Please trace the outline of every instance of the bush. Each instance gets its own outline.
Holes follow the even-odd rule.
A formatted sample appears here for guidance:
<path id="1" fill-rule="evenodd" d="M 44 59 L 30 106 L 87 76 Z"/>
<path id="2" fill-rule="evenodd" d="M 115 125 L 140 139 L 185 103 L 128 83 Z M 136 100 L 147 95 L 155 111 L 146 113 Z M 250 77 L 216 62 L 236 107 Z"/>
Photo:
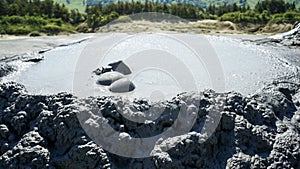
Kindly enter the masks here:
<path id="1" fill-rule="evenodd" d="M 221 21 L 230 21 L 236 23 L 259 23 L 265 21 L 269 20 L 268 19 L 266 14 L 263 14 L 263 16 L 251 10 L 249 10 L 245 12 L 232 12 L 223 14 L 220 18 Z"/>
<path id="2" fill-rule="evenodd" d="M 62 28 L 56 25 L 45 25 L 47 26 L 43 26 L 41 31 L 46 33 L 53 34 L 57 34 L 62 31 Z"/>
<path id="3" fill-rule="evenodd" d="M 231 13 L 226 13 L 221 16 L 220 19 L 222 21 L 227 21 L 236 22 L 234 23 L 240 22 L 241 14 L 240 12 L 229 12 Z"/>
<path id="4" fill-rule="evenodd" d="M 4 22 L 6 20 L 8 23 L 13 24 L 23 24 L 24 22 L 24 17 L 20 16 L 7 16 L 3 17 Z"/>
<path id="5" fill-rule="evenodd" d="M 25 18 L 26 24 L 33 26 L 42 26 L 47 24 L 47 21 L 44 19 L 40 17 L 28 16 L 26 17 Z"/>
<path id="6" fill-rule="evenodd" d="M 13 29 L 13 32 L 12 33 L 16 35 L 25 35 L 29 34 L 32 30 L 28 27 L 20 27 Z"/>
<path id="7" fill-rule="evenodd" d="M 108 15 L 106 15 L 102 17 L 101 16 L 100 25 L 101 26 L 105 25 L 118 18 L 119 16 L 120 15 L 116 12 L 114 11 L 112 12 Z"/>
<path id="8" fill-rule="evenodd" d="M 261 21 L 269 21 L 271 18 L 271 16 L 269 12 L 270 11 L 264 10 L 260 15 L 259 17 Z"/>
<path id="9" fill-rule="evenodd" d="M 295 21 L 299 21 L 300 19 L 300 13 L 292 11 L 289 11 L 285 13 L 284 12 L 283 16 L 285 20 L 289 20 L 295 22 Z"/>
<path id="10" fill-rule="evenodd" d="M 293 23 L 300 20 L 300 13 L 295 12 L 291 11 L 287 11 L 289 12 L 286 12 L 282 14 L 277 14 L 273 15 L 272 20 L 271 19 L 272 23 L 278 23 L 282 22 L 294 24 Z"/>
<path id="11" fill-rule="evenodd" d="M 63 22 L 61 18 L 56 18 L 54 19 L 50 19 L 50 22 L 58 26 L 62 26 Z"/>
<path id="12" fill-rule="evenodd" d="M 18 25 L 22 25 L 37 26 L 42 26 L 47 24 L 47 21 L 44 19 L 40 17 L 32 16 L 24 16 L 26 17 L 20 16 L 4 16 L 1 18 L 0 25 L 14 25 L 14 26 Z"/>

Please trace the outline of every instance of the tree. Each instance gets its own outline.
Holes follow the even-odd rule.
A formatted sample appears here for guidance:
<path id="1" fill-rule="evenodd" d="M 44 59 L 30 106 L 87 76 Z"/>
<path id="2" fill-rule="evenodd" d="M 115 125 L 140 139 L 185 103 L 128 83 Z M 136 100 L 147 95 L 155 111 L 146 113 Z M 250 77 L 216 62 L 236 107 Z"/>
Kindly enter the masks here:
<path id="1" fill-rule="evenodd" d="M 18 15 L 18 12 L 20 8 L 19 7 L 17 4 L 10 4 L 8 7 L 8 15 L 10 16 L 14 15 Z"/>
<path id="2" fill-rule="evenodd" d="M 82 15 L 81 14 L 78 10 L 79 9 L 74 9 L 72 10 L 71 11 L 70 17 L 71 19 L 71 23 L 73 24 L 77 24 L 83 21 L 82 19 Z"/>
<path id="3" fill-rule="evenodd" d="M 289 8 L 293 8 L 293 5 L 289 4 L 290 3 L 285 3 L 284 0 L 265 0 L 261 1 L 262 2 L 256 4 L 255 9 L 257 12 L 261 13 L 265 10 L 269 11 L 272 14 L 278 13 L 282 13 L 287 12 L 285 11 Z"/>
<path id="4" fill-rule="evenodd" d="M 4 0 L 0 0 L 0 10 L 1 8 L 0 12 L 0 16 L 7 15 L 8 13 L 8 5 L 6 1 Z"/>
<path id="5" fill-rule="evenodd" d="M 236 3 L 235 2 L 232 6 L 232 12 L 238 11 L 238 7 Z"/>

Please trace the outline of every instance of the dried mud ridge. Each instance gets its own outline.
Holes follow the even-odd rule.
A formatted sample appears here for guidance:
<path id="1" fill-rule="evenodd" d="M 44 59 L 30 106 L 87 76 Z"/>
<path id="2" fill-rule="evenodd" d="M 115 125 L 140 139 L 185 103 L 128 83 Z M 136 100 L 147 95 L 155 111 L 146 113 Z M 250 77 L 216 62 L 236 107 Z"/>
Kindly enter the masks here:
<path id="1" fill-rule="evenodd" d="M 0 63 L 0 78 L 8 75 L 12 72 L 16 70 L 17 69 L 13 66 L 9 64 L 4 63 Z"/>
<path id="2" fill-rule="evenodd" d="M 145 100 L 137 100 L 129 102 L 120 98 L 110 97 L 91 97 L 83 100 L 66 93 L 46 96 L 28 94 L 22 85 L 11 82 L 0 85 L 0 168 L 72 168 L 76 169 L 87 168 L 221 168 L 291 168 L 300 169 L 300 88 L 299 77 L 294 77 L 293 80 L 278 81 L 266 86 L 260 93 L 245 97 L 237 93 L 226 93 L 220 94 L 213 91 L 206 91 L 199 93 L 183 93 L 171 100 L 158 103 L 156 104 L 165 108 L 165 112 L 156 120 L 155 126 L 147 125 L 138 125 L 121 116 L 116 109 L 113 101 L 117 100 L 136 107 L 142 111 L 152 106 Z M 138 159 L 121 157 L 108 152 L 89 138 L 82 128 L 77 117 L 80 108 L 84 107 L 89 113 L 90 104 L 96 104 L 107 121 L 115 130 L 127 133 L 133 137 L 138 137 L 145 133 L 149 135 L 160 133 L 172 125 L 179 107 L 193 104 L 190 99 L 199 101 L 198 117 L 191 131 L 184 135 L 185 139 L 174 147 L 167 151 L 158 151 L 148 158 L 142 158 Z M 209 108 L 217 104 L 216 97 L 224 100 L 224 108 L 221 112 L 221 120 L 211 137 L 207 138 L 205 134 L 200 134 L 201 126 L 203 126 L 203 119 L 207 117 Z M 88 113 L 87 118 L 97 114 Z M 208 139 L 200 145 L 199 140 Z"/>
<path id="3" fill-rule="evenodd" d="M 277 37 L 272 36 L 268 38 L 257 40 L 253 42 L 256 42 L 258 44 L 266 44 L 280 46 L 296 47 L 300 47 L 300 21 L 299 21 L 294 24 L 293 29 L 288 32 L 282 34 L 278 34 L 282 36 L 278 36 L 277 34 Z"/>

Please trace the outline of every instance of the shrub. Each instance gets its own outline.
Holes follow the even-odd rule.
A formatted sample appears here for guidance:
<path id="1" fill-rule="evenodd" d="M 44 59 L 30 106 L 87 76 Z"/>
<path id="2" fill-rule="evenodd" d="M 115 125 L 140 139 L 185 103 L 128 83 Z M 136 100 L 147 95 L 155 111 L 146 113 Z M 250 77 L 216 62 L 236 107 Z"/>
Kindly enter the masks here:
<path id="1" fill-rule="evenodd" d="M 105 25 L 118 18 L 119 16 L 120 15 L 116 12 L 114 11 L 112 12 L 108 15 L 106 15 L 102 17 L 101 16 L 100 25 L 101 26 Z"/>
<path id="2" fill-rule="evenodd" d="M 249 10 L 245 12 L 232 12 L 223 14 L 220 19 L 222 21 L 231 21 L 237 23 L 243 23 L 247 22 L 252 23 L 258 23 L 264 21 L 263 19 L 262 21 L 262 16 L 259 14 L 251 10 Z"/>
<path id="3" fill-rule="evenodd" d="M 291 11 L 287 11 L 289 12 L 286 12 L 282 14 L 274 14 L 271 21 L 273 22 L 271 23 L 278 23 L 283 22 L 290 23 L 294 24 L 293 23 L 300 20 L 300 13 L 295 12 Z"/>
<path id="4" fill-rule="evenodd" d="M 33 26 L 42 26 L 47 24 L 47 21 L 44 19 L 40 17 L 30 16 L 26 16 L 25 18 L 26 24 Z"/>
<path id="5" fill-rule="evenodd" d="M 23 24 L 24 22 L 24 17 L 22 16 L 7 16 L 2 18 L 4 19 L 2 20 L 7 20 L 8 23 L 13 24 Z"/>
<path id="6" fill-rule="evenodd" d="M 271 19 L 271 15 L 270 15 L 269 11 L 265 10 L 259 15 L 259 19 L 262 21 L 269 21 Z"/>
<path id="7" fill-rule="evenodd" d="M 240 22 L 241 19 L 240 18 L 241 13 L 239 12 L 232 12 L 224 14 L 220 17 L 221 22 L 222 21 L 231 21 L 237 23 L 235 22 Z"/>
<path id="8" fill-rule="evenodd" d="M 47 26 L 43 26 L 41 31 L 46 33 L 53 34 L 57 34 L 61 31 L 62 31 L 61 27 L 60 27 L 56 25 L 45 25 Z"/>
<path id="9" fill-rule="evenodd" d="M 18 28 L 14 28 L 12 33 L 16 35 L 25 35 L 29 34 L 32 30 L 28 27 L 16 27 Z"/>
<path id="10" fill-rule="evenodd" d="M 61 18 L 52 18 L 54 19 L 50 19 L 50 22 L 58 26 L 62 26 L 63 22 Z"/>
<path id="11" fill-rule="evenodd" d="M 287 11 L 289 12 L 284 13 L 283 16 L 285 20 L 289 20 L 294 22 L 300 20 L 300 13 L 292 11 Z"/>

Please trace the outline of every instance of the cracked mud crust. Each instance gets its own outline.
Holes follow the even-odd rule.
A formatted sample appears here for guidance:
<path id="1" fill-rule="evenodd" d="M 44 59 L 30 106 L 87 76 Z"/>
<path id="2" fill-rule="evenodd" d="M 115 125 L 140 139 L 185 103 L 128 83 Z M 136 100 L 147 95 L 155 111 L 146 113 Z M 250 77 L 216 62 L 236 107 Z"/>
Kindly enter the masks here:
<path id="1" fill-rule="evenodd" d="M 122 98 L 110 97 L 92 97 L 85 99 L 79 99 L 67 93 L 45 96 L 28 94 L 24 86 L 11 82 L 0 85 L 0 168 L 111 168 L 251 168 L 300 168 L 300 89 L 299 76 L 293 80 L 278 81 L 267 86 L 259 93 L 245 97 L 238 93 L 216 93 L 210 90 L 199 93 L 183 93 L 168 101 L 159 102 L 151 105 L 147 100 L 137 100 L 130 102 Z M 192 104 L 191 99 L 197 99 L 199 103 L 198 117 L 191 131 L 181 136 L 184 140 L 166 152 L 162 149 L 155 150 L 150 158 L 126 158 L 112 154 L 96 144 L 83 130 L 77 117 L 79 107 L 87 109 L 86 119 L 97 116 L 89 111 L 92 103 L 97 106 L 108 124 L 117 131 L 123 132 L 133 137 L 155 135 L 162 132 L 172 125 L 173 121 L 177 118 L 178 110 L 183 104 L 188 106 Z M 134 106 L 143 112 L 153 106 L 164 107 L 164 112 L 157 119 L 154 124 L 142 125 L 133 122 L 122 116 L 116 109 L 115 100 L 127 107 Z M 207 117 L 210 107 L 219 104 L 215 98 L 220 98 L 225 101 L 223 110 L 219 112 L 221 116 L 220 122 L 212 135 L 208 139 L 206 134 L 200 132 L 203 125 L 203 119 Z M 166 144 L 172 145 L 172 139 L 170 139 Z M 160 145 L 161 148 L 169 145 Z"/>

